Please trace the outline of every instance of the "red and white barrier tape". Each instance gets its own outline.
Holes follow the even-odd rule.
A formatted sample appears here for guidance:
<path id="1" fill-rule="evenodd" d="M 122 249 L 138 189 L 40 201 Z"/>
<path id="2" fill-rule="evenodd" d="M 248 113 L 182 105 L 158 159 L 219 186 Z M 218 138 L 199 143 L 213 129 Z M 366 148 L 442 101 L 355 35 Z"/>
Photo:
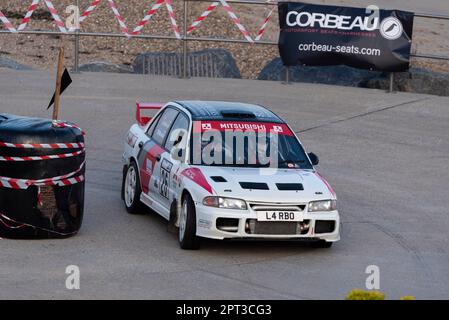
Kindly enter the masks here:
<path id="1" fill-rule="evenodd" d="M 85 148 L 85 144 L 83 143 L 62 143 L 40 144 L 17 144 L 2 142 L 0 140 L 0 147 L 18 148 L 31 149 L 39 148 L 46 149 L 76 149 Z"/>
<path id="2" fill-rule="evenodd" d="M 48 143 L 44 144 L 28 143 L 22 143 L 18 144 L 5 142 L 0 140 L 0 147 L 14 148 L 33 149 L 85 149 L 85 142 L 73 143 Z M 79 127 L 74 124 L 69 123 L 62 121 L 56 121 L 58 120 L 52 122 L 53 126 L 59 128 L 72 128 L 80 131 L 83 136 L 87 134 Z M 74 156 L 81 154 L 85 150 L 82 150 L 77 153 L 68 153 L 65 157 Z M 41 160 L 48 160 L 45 158 Z M 51 155 L 47 157 L 52 157 Z M 64 155 L 60 156 L 64 157 Z"/>
<path id="3" fill-rule="evenodd" d="M 54 127 L 61 128 L 71 128 L 79 130 L 84 137 L 86 134 L 81 128 L 74 124 L 63 121 L 55 120 L 54 119 L 52 123 Z"/>
<path id="4" fill-rule="evenodd" d="M 36 9 L 40 2 L 40 0 L 33 0 L 31 4 L 28 9 L 26 14 L 18 28 L 18 31 L 23 31 L 26 27 L 32 15 Z"/>
<path id="5" fill-rule="evenodd" d="M 72 235 L 77 233 L 77 231 L 68 233 L 59 232 L 54 230 L 50 230 L 45 228 L 33 226 L 33 225 L 21 222 L 16 221 L 10 218 L 2 213 L 0 213 L 0 222 L 10 229 L 17 229 L 25 227 L 29 227 L 34 229 L 38 229 L 47 232 L 59 235 L 64 236 Z M 7 224 L 12 223 L 19 225 L 17 226 L 11 226 Z M 5 220 L 9 222 L 8 223 L 5 222 Z"/>
<path id="6" fill-rule="evenodd" d="M 146 15 L 139 23 L 132 33 L 130 33 L 123 18 L 120 13 L 118 8 L 114 0 L 108 0 L 108 3 L 118 22 L 122 33 L 130 37 L 134 35 L 138 35 L 146 24 L 156 12 L 164 2 L 168 11 L 171 25 L 174 33 L 177 39 L 181 39 L 180 31 L 179 30 L 172 5 L 170 0 L 157 0 L 156 4 L 148 11 Z M 10 32 L 16 33 L 25 29 L 31 17 L 35 11 L 41 0 L 33 0 L 27 12 L 20 25 L 18 31 L 4 14 L 0 10 L 0 20 Z M 61 32 L 66 33 L 75 31 L 75 28 L 71 28 L 67 30 L 63 22 L 59 16 L 51 0 L 43 0 L 53 18 L 54 22 Z M 100 4 L 101 0 L 94 0 L 84 13 L 80 16 L 79 23 L 83 22 L 96 8 Z"/>
<path id="7" fill-rule="evenodd" d="M 89 6 L 84 13 L 80 16 L 79 21 L 80 23 L 86 19 L 90 14 L 97 6 L 101 1 L 102 0 L 94 0 Z"/>
<path id="8" fill-rule="evenodd" d="M 0 11 L 0 20 L 8 30 L 12 33 L 17 33 L 18 31 L 16 29 L 13 25 L 4 14 Z"/>
<path id="9" fill-rule="evenodd" d="M 174 33 L 177 39 L 182 39 L 179 30 L 172 5 L 170 0 L 158 0 L 147 13 L 132 32 L 130 33 L 124 21 L 114 0 L 108 0 L 109 6 L 113 12 L 120 26 L 121 32 L 130 37 L 134 35 L 140 34 L 144 26 L 152 17 L 162 5 L 165 2 L 169 15 L 171 25 Z M 270 11 L 258 33 L 257 37 L 253 40 L 249 33 L 226 0 L 219 0 L 211 3 L 207 9 L 194 21 L 187 31 L 189 33 L 196 29 L 203 20 L 220 4 L 222 5 L 234 23 L 247 41 L 253 43 L 260 40 L 266 29 L 267 24 L 271 18 L 274 8 Z M 13 25 L 4 15 L 0 10 L 0 20 L 10 32 L 16 33 L 25 29 L 31 17 L 41 0 L 32 0 L 32 2 L 18 29 L 16 29 Z M 68 30 L 59 16 L 51 0 L 42 0 L 45 4 L 53 17 L 54 22 L 61 32 L 66 33 L 75 31 L 74 27 Z M 80 17 L 79 22 L 83 22 L 96 8 L 100 4 L 101 0 L 94 0 Z"/>
<path id="10" fill-rule="evenodd" d="M 157 1 L 146 14 L 145 16 L 139 23 L 131 33 L 129 31 L 123 18 L 120 13 L 117 5 L 114 0 L 108 0 L 109 6 L 113 12 L 120 26 L 121 32 L 130 37 L 140 34 L 143 28 L 152 17 L 165 2 L 169 15 L 171 25 L 177 39 L 181 39 L 179 29 L 171 3 L 171 0 L 157 0 Z M 100 4 L 101 0 L 94 0 L 91 4 L 87 9 L 81 16 L 78 23 L 82 23 L 94 10 Z M 76 30 L 74 27 L 68 30 L 72 32 Z"/>
<path id="11" fill-rule="evenodd" d="M 223 6 L 234 23 L 243 35 L 248 42 L 253 43 L 254 41 L 251 37 L 249 33 L 242 24 L 237 16 L 229 4 L 224 0 L 219 0 L 220 2 Z"/>
<path id="12" fill-rule="evenodd" d="M 138 35 L 146 24 L 158 10 L 165 1 L 166 0 L 158 0 L 146 14 L 144 18 L 140 21 L 138 25 L 134 30 L 132 33 L 132 35 Z"/>
<path id="13" fill-rule="evenodd" d="M 273 13 L 276 8 L 277 7 L 273 7 L 269 12 L 262 25 L 259 30 L 257 35 L 255 39 L 256 42 L 260 40 L 262 37 L 271 18 Z"/>
<path id="14" fill-rule="evenodd" d="M 85 142 L 75 143 L 51 143 L 43 144 L 29 143 L 25 143 L 17 144 L 0 141 L 0 147 L 17 148 L 32 149 L 36 148 L 49 149 L 78 149 L 85 148 Z M 87 134 L 79 127 L 74 124 L 69 123 L 61 121 L 53 121 L 53 126 L 59 128 L 72 128 L 80 131 L 83 136 Z"/>
<path id="15" fill-rule="evenodd" d="M 192 24 L 188 29 L 187 32 L 190 33 L 197 28 L 202 21 L 220 4 L 224 7 L 225 11 L 227 12 L 231 19 L 248 42 L 252 43 L 255 41 L 251 38 L 250 34 L 243 25 L 229 4 L 224 0 L 220 0 L 217 2 L 212 2 L 206 10 L 197 18 L 195 20 Z"/>
<path id="16" fill-rule="evenodd" d="M 122 33 L 128 36 L 130 36 L 128 29 L 115 3 L 114 0 L 108 0 L 109 5 L 113 12 L 116 18 L 119 23 Z"/>
<path id="17" fill-rule="evenodd" d="M 13 223 L 17 224 L 16 222 L 12 221 L 13 220 L 4 215 L 0 213 L 0 221 L 3 225 L 9 229 L 18 229 L 22 228 L 26 226 L 25 224 L 18 224 L 17 226 L 13 226 L 10 224 L 8 223 Z M 9 222 L 5 222 L 5 220 L 7 221 Z"/>
<path id="18" fill-rule="evenodd" d="M 12 24 L 4 15 L 0 10 L 0 19 L 9 31 L 15 33 L 19 31 L 23 31 L 26 27 L 32 15 L 41 1 L 41 0 L 33 0 L 27 11 L 27 12 L 17 30 Z M 65 27 L 64 23 L 58 14 L 51 0 L 43 0 L 48 9 L 51 14 L 54 21 L 55 25 L 59 28 L 60 32 L 67 33 L 67 29 Z"/>
<path id="19" fill-rule="evenodd" d="M 157 1 L 152 7 L 146 14 L 144 18 L 140 21 L 136 28 L 135 28 L 131 34 L 132 36 L 140 34 L 143 28 L 164 3 L 165 2 L 166 7 L 169 14 L 170 21 L 174 34 L 177 39 L 181 39 L 180 33 L 175 16 L 173 8 L 171 4 L 171 0 L 157 0 Z"/>
<path id="20" fill-rule="evenodd" d="M 212 2 L 204 12 L 197 18 L 195 20 L 192 24 L 187 30 L 187 33 L 190 33 L 197 28 L 206 17 L 221 3 L 217 2 Z"/>
<path id="21" fill-rule="evenodd" d="M 169 13 L 170 20 L 174 34 L 177 39 L 181 39 L 180 32 L 176 21 L 174 12 L 171 4 L 171 0 L 166 0 L 166 7 Z"/>
<path id="22" fill-rule="evenodd" d="M 16 230 L 22 228 L 27 226 L 23 224 L 20 224 L 14 221 L 3 214 L 0 213 L 0 221 L 5 227 L 9 229 L 13 229 Z M 18 225 L 14 226 L 13 226 L 9 223 L 14 223 Z M 7 221 L 9 222 L 6 222 Z"/>
<path id="23" fill-rule="evenodd" d="M 79 183 L 84 181 L 84 175 L 73 177 L 77 174 L 84 168 L 85 162 L 83 162 L 79 168 L 73 172 L 61 176 L 50 178 L 37 180 L 21 179 L 12 178 L 4 177 L 0 176 L 0 187 L 8 188 L 13 189 L 19 189 L 26 190 L 30 186 L 67 186 Z"/>
<path id="24" fill-rule="evenodd" d="M 67 33 L 67 31 L 63 22 L 59 16 L 56 9 L 55 8 L 50 0 L 43 0 L 45 3 L 51 14 L 53 18 L 54 22 L 59 29 L 61 33 Z"/>
<path id="25" fill-rule="evenodd" d="M 225 0 L 219 0 L 220 2 L 215 1 L 211 3 L 205 11 L 198 17 L 195 20 L 192 24 L 187 30 L 187 33 L 191 33 L 193 30 L 197 29 L 201 22 L 221 3 L 224 7 L 234 22 L 245 37 L 250 43 L 257 41 L 259 42 L 266 30 L 268 23 L 272 17 L 273 13 L 277 6 L 274 6 L 269 12 L 258 32 L 256 37 L 253 41 L 249 35 L 249 34 L 240 22 L 240 21 L 235 14 L 232 9 Z M 271 3 L 271 1 L 267 1 L 267 3 Z"/>
<path id="26" fill-rule="evenodd" d="M 85 180 L 84 175 L 83 175 L 72 178 L 62 179 L 58 180 L 48 179 L 48 181 L 38 182 L 33 180 L 17 179 L 2 177 L 0 177 L 0 187 L 8 188 L 10 189 L 25 190 L 29 188 L 27 187 L 34 186 L 57 186 L 61 187 L 68 186 L 80 183 Z"/>
<path id="27" fill-rule="evenodd" d="M 55 155 L 35 156 L 22 157 L 18 157 L 0 156 L 0 162 L 17 162 L 36 161 L 47 160 L 62 159 L 66 158 L 75 157 L 84 153 L 85 151 L 84 149 L 79 151 L 71 153 Z"/>

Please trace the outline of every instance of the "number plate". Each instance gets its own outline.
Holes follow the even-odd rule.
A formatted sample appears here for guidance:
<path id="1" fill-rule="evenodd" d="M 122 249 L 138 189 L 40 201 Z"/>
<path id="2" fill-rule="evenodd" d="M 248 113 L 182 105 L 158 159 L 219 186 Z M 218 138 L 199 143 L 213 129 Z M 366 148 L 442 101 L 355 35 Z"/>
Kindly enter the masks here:
<path id="1" fill-rule="evenodd" d="M 290 211 L 258 211 L 257 214 L 257 220 L 260 221 L 278 221 L 291 222 L 302 221 L 303 219 L 300 212 Z"/>

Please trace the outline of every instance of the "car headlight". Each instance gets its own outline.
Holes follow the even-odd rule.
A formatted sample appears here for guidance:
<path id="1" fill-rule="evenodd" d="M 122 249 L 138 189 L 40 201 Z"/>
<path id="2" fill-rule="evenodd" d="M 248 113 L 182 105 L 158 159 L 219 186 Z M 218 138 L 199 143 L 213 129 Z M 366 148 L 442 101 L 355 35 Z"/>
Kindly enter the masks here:
<path id="1" fill-rule="evenodd" d="M 322 201 L 317 201 L 309 202 L 308 208 L 308 212 L 330 211 L 333 211 L 337 209 L 337 201 L 335 200 L 326 200 Z"/>
<path id="2" fill-rule="evenodd" d="M 212 196 L 208 196 L 203 199 L 203 205 L 213 207 L 231 209 L 246 210 L 247 206 L 245 201 L 240 199 L 228 198 Z"/>

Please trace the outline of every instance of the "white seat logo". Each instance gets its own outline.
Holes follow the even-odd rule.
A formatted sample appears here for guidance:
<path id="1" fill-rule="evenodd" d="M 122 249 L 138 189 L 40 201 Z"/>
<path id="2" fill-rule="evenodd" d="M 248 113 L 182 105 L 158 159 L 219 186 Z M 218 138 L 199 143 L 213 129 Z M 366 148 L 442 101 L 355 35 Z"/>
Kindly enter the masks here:
<path id="1" fill-rule="evenodd" d="M 385 19 L 384 19 L 381 24 L 379 30 L 380 28 L 380 32 L 383 37 L 389 40 L 395 40 L 401 37 L 401 36 L 403 32 L 403 28 L 402 24 L 397 18 L 393 17 L 389 17 Z"/>

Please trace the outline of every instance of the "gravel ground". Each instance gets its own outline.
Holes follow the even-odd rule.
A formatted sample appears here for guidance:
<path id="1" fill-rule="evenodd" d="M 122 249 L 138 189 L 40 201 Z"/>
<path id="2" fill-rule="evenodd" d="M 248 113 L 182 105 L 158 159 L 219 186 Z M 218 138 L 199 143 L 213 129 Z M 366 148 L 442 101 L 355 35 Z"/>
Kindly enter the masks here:
<path id="1" fill-rule="evenodd" d="M 0 54 L 35 68 L 48 70 L 53 68 L 57 54 L 57 47 L 63 44 L 67 49 L 68 64 L 73 62 L 73 39 L 56 36 L 23 35 L 0 34 Z M 100 60 L 129 65 L 137 54 L 146 51 L 173 51 L 180 50 L 180 42 L 173 40 L 147 40 L 118 38 L 94 38 L 88 37 L 81 40 L 81 63 Z M 198 50 L 206 48 L 223 48 L 229 50 L 235 58 L 244 78 L 255 78 L 267 62 L 278 55 L 277 46 L 202 42 L 193 42 L 189 44 L 190 50 Z M 449 55 L 449 42 L 447 36 L 449 32 L 449 22 L 425 19 L 415 19 L 414 52 Z M 192 35 L 222 38 L 243 38 L 238 30 L 230 21 L 225 11 L 219 6 Z M 95 10 L 82 24 L 82 30 L 88 32 L 120 32 L 118 24 L 105 0 Z M 142 0 L 116 0 L 117 5 L 129 29 L 133 29 L 154 1 Z M 269 8 L 264 6 L 232 5 L 244 24 L 254 37 L 268 12 Z M 167 9 L 163 5 L 145 27 L 144 34 L 172 35 Z M 21 0 L 0 0 L 0 9 L 15 25 L 19 24 L 30 2 Z M 41 3 L 28 26 L 28 30 L 54 30 L 51 17 Z M 449 73 L 449 63 L 445 63 L 421 59 L 413 61 L 413 66 L 426 68 Z M 379 5 L 394 6 L 405 9 L 423 11 L 426 7 L 415 1 L 398 1 L 388 2 L 376 1 Z M 190 5 L 188 19 L 190 23 L 206 9 L 209 3 L 202 2 Z M 278 20 L 276 11 L 263 39 L 276 42 Z M 173 6 L 181 31 L 183 24 L 183 0 L 173 0 Z M 428 11 L 443 13 L 448 0 L 430 0 Z M 53 1 L 63 20 L 70 16 L 64 12 L 67 5 L 74 4 L 74 0 Z M 314 3 L 359 5 L 367 5 L 364 1 L 347 0 L 341 1 L 318 0 Z M 93 0 L 79 0 L 81 11 L 83 12 Z"/>

